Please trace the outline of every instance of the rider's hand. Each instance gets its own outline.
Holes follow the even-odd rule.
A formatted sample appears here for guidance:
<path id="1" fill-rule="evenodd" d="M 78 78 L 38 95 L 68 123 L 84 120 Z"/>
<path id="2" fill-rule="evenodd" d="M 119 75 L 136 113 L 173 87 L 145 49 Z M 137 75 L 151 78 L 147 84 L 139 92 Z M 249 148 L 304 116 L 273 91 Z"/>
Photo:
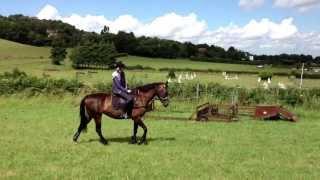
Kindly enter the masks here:
<path id="1" fill-rule="evenodd" d="M 129 88 L 127 91 L 127 93 L 131 93 L 132 92 Z"/>

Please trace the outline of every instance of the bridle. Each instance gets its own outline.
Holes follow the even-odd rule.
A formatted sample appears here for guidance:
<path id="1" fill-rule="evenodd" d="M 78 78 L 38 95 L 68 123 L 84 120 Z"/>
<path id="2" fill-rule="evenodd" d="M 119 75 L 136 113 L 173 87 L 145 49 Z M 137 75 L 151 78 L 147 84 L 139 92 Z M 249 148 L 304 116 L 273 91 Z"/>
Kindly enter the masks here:
<path id="1" fill-rule="evenodd" d="M 157 100 L 157 98 L 162 102 L 168 103 L 169 101 L 169 96 L 162 97 L 158 95 L 154 97 L 150 100 L 152 101 Z M 134 106 L 135 110 L 137 108 L 145 108 L 149 105 L 145 104 L 147 105 L 139 106 Z M 141 95 L 140 94 L 140 90 L 138 88 L 137 90 L 134 94 L 137 96 Z M 134 101 L 136 101 L 136 100 L 137 97 L 133 98 L 135 99 Z"/>
<path id="2" fill-rule="evenodd" d="M 158 96 L 158 97 L 160 100 L 161 101 L 165 101 L 169 100 L 169 97 L 168 96 L 164 97 L 162 97 Z"/>

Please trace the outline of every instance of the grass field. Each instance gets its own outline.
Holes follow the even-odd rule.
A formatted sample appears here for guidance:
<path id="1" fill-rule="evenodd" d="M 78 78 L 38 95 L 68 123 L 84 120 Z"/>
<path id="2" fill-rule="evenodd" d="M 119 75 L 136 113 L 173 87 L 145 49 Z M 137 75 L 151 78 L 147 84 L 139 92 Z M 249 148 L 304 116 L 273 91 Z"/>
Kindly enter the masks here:
<path id="1" fill-rule="evenodd" d="M 217 70 L 221 70 L 221 71 L 225 70 L 242 71 L 249 71 L 256 72 L 261 70 L 254 65 L 232 64 L 218 63 L 202 62 L 192 61 L 188 59 L 174 59 L 154 58 L 150 58 L 133 56 L 129 56 L 127 57 L 123 57 L 119 59 L 126 63 L 125 64 L 131 65 L 131 66 L 139 64 L 146 66 L 153 67 L 157 69 L 162 68 L 167 68 L 170 64 L 171 68 L 185 68 L 202 69 L 206 70 L 208 69 Z M 269 67 L 270 71 L 277 72 L 286 72 L 289 70 L 286 68 Z"/>
<path id="2" fill-rule="evenodd" d="M 67 58 L 65 62 L 65 65 L 57 66 L 51 64 L 49 59 L 50 53 L 50 48 L 29 46 L 0 39 L 0 72 L 10 71 L 15 68 L 17 68 L 30 74 L 38 76 L 48 75 L 53 78 L 64 78 L 68 79 L 76 77 L 76 70 L 72 69 L 71 64 Z M 183 68 L 208 69 L 209 68 L 217 70 L 232 70 L 261 71 L 254 66 L 248 65 L 213 63 L 191 61 L 186 59 L 162 59 L 148 58 L 132 56 L 127 56 L 120 59 L 130 66 L 139 64 L 145 66 L 149 66 L 157 69 L 166 67 Z M 225 80 L 221 73 L 198 73 L 197 78 L 192 81 L 205 83 L 210 82 L 218 83 L 229 86 L 240 86 L 250 88 L 259 86 L 257 81 L 258 77 L 257 75 L 239 75 L 239 80 Z M 145 83 L 148 83 L 158 81 L 167 81 L 167 72 L 153 71 L 127 71 L 127 79 L 133 79 L 140 80 Z M 97 73 L 92 74 L 88 73 L 88 70 L 83 70 L 84 75 L 78 76 L 80 80 L 89 85 L 99 82 L 106 82 L 111 81 L 111 75 L 112 71 L 100 70 L 93 70 Z M 284 76 L 274 76 L 273 79 L 272 86 L 276 86 L 279 82 L 289 86 L 297 87 L 300 81 L 296 79 L 292 80 Z M 320 80 L 305 79 L 303 88 L 320 87 Z M 289 69 L 281 68 L 271 68 L 269 69 L 275 72 L 282 72 L 289 71 Z M 178 71 L 177 76 L 180 74 Z"/>
<path id="3" fill-rule="evenodd" d="M 41 95 L 30 98 L 22 94 L 18 94 L 7 97 L 0 96 L 0 179 L 282 179 L 317 179 L 320 175 L 320 130 L 320 112 L 300 108 L 292 109 L 299 117 L 300 121 L 296 123 L 282 122 L 265 122 L 242 118 L 240 122 L 234 123 L 198 123 L 190 121 L 174 121 L 146 118 L 145 122 L 149 129 L 149 145 L 136 146 L 128 144 L 132 131 L 132 123 L 125 120 L 111 120 L 104 116 L 103 121 L 103 132 L 110 142 L 108 146 L 101 145 L 95 132 L 93 122 L 88 126 L 88 133 L 80 135 L 79 143 L 73 143 L 72 137 L 79 123 L 78 113 L 78 107 L 81 96 L 77 97 L 68 95 L 58 96 L 49 96 Z M 54 66 L 50 64 L 49 54 L 50 48 L 41 48 L 23 45 L 0 39 L 0 73 L 17 68 L 33 75 L 40 76 L 48 75 L 53 78 L 75 78 L 77 70 L 72 69 L 68 60 L 61 66 Z M 196 63 L 192 61 L 182 59 L 176 60 L 164 60 L 160 62 L 154 59 L 130 56 L 121 59 L 128 65 L 134 65 L 139 64 L 156 68 L 169 67 L 232 70 L 257 70 L 254 66 L 211 63 Z M 224 85 L 233 86 L 238 85 L 250 88 L 258 86 L 256 75 L 239 75 L 239 81 L 225 81 L 220 73 L 198 73 L 196 81 L 203 82 L 216 82 Z M 162 115 L 188 118 L 198 102 L 173 100 L 168 108 L 158 108 L 150 115 Z M 128 80 L 141 80 L 145 83 L 166 80 L 166 73 L 157 71 L 127 71 Z M 99 82 L 111 81 L 111 71 L 96 70 L 93 74 L 83 69 L 84 74 L 77 78 L 89 85 Z M 298 84 L 298 80 L 291 80 L 286 77 L 275 76 L 271 85 L 275 85 L 279 82 L 294 86 Z M 319 87 L 319 80 L 304 80 L 305 87 Z M 276 72 L 286 70 L 273 68 Z"/>
<path id="4" fill-rule="evenodd" d="M 301 119 L 299 123 L 279 122 L 263 122 L 244 119 L 237 123 L 199 123 L 187 121 L 145 120 L 149 130 L 149 145 L 129 145 L 128 141 L 132 131 L 132 123 L 124 120 L 110 120 L 104 116 L 103 123 L 103 133 L 110 141 L 110 145 L 104 146 L 98 142 L 93 123 L 88 126 L 88 133 L 80 135 L 80 141 L 76 144 L 72 142 L 72 136 L 79 122 L 78 117 L 78 102 L 81 98 L 67 96 L 62 98 L 41 96 L 33 98 L 19 97 L 0 97 L 0 115 L 1 119 L 0 134 L 0 179 L 317 179 L 320 175 L 320 141 L 319 137 L 320 119 L 319 112 L 306 111 L 302 109 L 295 109 Z"/>
<path id="5" fill-rule="evenodd" d="M 50 49 L 46 47 L 38 47 L 16 43 L 14 42 L 1 39 L 0 40 L 0 59 L 31 59 L 48 58 L 50 55 Z"/>

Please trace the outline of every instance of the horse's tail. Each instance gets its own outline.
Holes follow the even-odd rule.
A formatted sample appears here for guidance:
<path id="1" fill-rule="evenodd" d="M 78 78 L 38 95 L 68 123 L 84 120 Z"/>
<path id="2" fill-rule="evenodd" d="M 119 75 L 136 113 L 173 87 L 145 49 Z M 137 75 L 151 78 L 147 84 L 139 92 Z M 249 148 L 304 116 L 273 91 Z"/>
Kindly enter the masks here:
<path id="1" fill-rule="evenodd" d="M 83 98 L 80 104 L 80 124 L 83 128 L 82 127 L 82 131 L 86 132 L 87 130 L 87 124 L 89 120 L 88 114 L 85 106 L 85 99 L 87 98 Z"/>

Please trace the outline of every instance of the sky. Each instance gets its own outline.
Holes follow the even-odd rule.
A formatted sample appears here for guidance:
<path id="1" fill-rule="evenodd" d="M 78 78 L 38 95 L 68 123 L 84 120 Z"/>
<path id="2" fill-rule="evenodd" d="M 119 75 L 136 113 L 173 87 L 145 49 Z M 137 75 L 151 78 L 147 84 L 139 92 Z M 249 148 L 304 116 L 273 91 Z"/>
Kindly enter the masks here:
<path id="1" fill-rule="evenodd" d="M 297 53 L 310 54 L 314 56 L 320 56 L 320 0 L 223 0 L 218 1 L 208 0 L 102 0 L 67 0 L 1 0 L 0 15 L 22 14 L 37 17 L 40 19 L 52 19 L 59 20 L 73 25 L 80 29 L 91 31 L 100 32 L 104 25 L 109 26 L 111 32 L 117 33 L 119 31 L 134 32 L 136 36 L 149 36 L 175 40 L 183 42 L 188 41 L 195 43 L 203 43 L 212 44 L 226 48 L 233 46 L 242 50 L 257 54 L 266 54 Z"/>

